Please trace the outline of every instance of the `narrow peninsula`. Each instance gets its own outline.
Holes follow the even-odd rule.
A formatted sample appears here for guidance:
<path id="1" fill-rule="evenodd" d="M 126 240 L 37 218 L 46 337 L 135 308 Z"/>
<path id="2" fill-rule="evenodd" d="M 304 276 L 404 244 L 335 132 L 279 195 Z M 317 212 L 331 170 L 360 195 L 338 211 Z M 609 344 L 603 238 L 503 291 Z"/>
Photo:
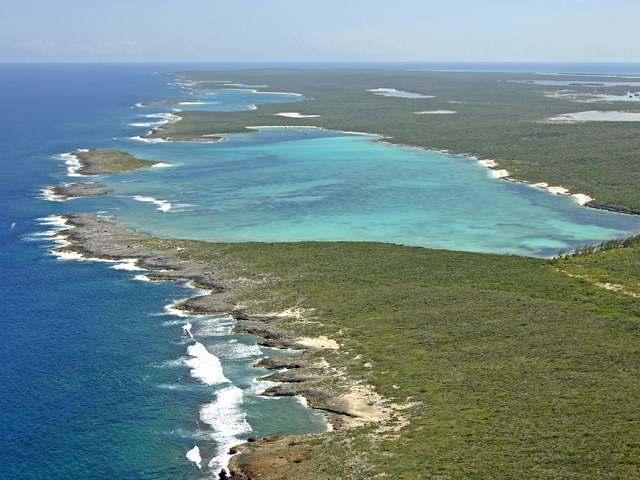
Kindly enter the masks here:
<path id="1" fill-rule="evenodd" d="M 278 382 L 266 395 L 302 395 L 312 407 L 325 411 L 334 431 L 313 435 L 258 438 L 232 449 L 231 478 L 272 480 L 284 478 L 308 479 L 353 478 L 414 478 L 415 471 L 460 480 L 473 470 L 479 478 L 516 478 L 525 470 L 529 478 L 548 478 L 549 463 L 558 477 L 592 478 L 606 471 L 619 478 L 631 478 L 640 473 L 636 463 L 623 460 L 637 455 L 640 429 L 634 428 L 640 393 L 638 382 L 637 320 L 640 316 L 637 259 L 640 239 L 616 241 L 553 260 L 427 249 L 366 242 L 239 243 L 229 244 L 159 238 L 122 227 L 114 219 L 93 215 L 71 215 L 66 218 L 69 228 L 62 233 L 70 244 L 60 249 L 112 260 L 136 258 L 150 280 L 188 280 L 212 293 L 183 302 L 178 307 L 196 313 L 231 313 L 238 321 L 237 330 L 259 336 L 263 345 L 304 349 L 300 357 L 262 359 L 259 366 L 274 370 L 270 379 Z"/>

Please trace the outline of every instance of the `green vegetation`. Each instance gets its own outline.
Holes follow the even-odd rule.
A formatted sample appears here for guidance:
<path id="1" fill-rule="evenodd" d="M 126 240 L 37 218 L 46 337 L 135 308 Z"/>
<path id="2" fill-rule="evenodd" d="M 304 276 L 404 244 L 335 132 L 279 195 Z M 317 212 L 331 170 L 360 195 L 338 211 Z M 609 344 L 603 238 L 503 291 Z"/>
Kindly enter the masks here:
<path id="1" fill-rule="evenodd" d="M 234 300 L 256 314 L 302 307 L 308 316 L 273 320 L 273 326 L 304 336 L 327 336 L 340 342 L 340 350 L 321 352 L 333 367 L 346 370 L 349 378 L 371 385 L 403 414 L 385 431 L 367 427 L 273 443 L 253 465 L 265 480 L 285 478 L 334 479 L 398 478 L 403 479 L 628 479 L 640 477 L 640 383 L 640 239 L 613 242 L 550 261 L 528 258 L 432 250 L 374 243 L 348 243 L 219 244 L 174 240 L 151 240 L 155 247 L 169 248 L 182 257 L 205 262 L 243 286 Z M 534 78 L 528 75 L 430 72 L 294 70 L 225 71 L 223 76 L 246 84 L 269 83 L 269 90 L 301 92 L 309 99 L 300 103 L 260 106 L 256 112 L 184 112 L 182 121 L 165 126 L 157 135 L 186 139 L 242 131 L 249 125 L 313 125 L 331 129 L 379 133 L 393 142 L 493 158 L 516 178 L 532 182 L 546 182 L 590 195 L 605 204 L 640 210 L 640 139 L 637 123 L 547 124 L 545 118 L 578 111 L 630 109 L 626 103 L 575 103 L 566 98 L 547 98 L 544 92 L 560 89 L 512 82 Z M 437 96 L 432 99 L 407 99 L 376 96 L 365 91 L 379 86 Z M 285 110 L 321 117 L 296 119 L 273 116 Z M 189 72 L 193 80 L 216 80 L 216 72 Z M 457 110 L 455 115 L 414 115 L 423 110 Z M 627 87 L 606 88 L 607 93 L 623 93 Z M 594 87 L 570 87 L 575 91 L 594 92 Z"/>
<path id="2" fill-rule="evenodd" d="M 565 98 L 547 98 L 543 93 L 568 87 L 546 87 L 512 81 L 545 78 L 541 76 L 489 73 L 407 72 L 376 70 L 246 70 L 233 72 L 188 72 L 187 76 L 195 80 L 214 80 L 222 76 L 244 83 L 268 83 L 270 91 L 290 91 L 303 93 L 309 100 L 297 103 L 262 105 L 257 111 L 224 113 L 216 112 L 183 112 L 183 121 L 166 126 L 157 135 L 189 139 L 203 135 L 243 131 L 246 126 L 269 125 L 314 125 L 332 129 L 378 133 L 389 137 L 392 142 L 471 154 L 497 160 L 501 167 L 509 170 L 514 178 L 532 182 L 546 182 L 567 187 L 573 192 L 586 193 L 602 203 L 640 210 L 640 125 L 636 123 L 608 123 L 604 122 L 563 125 L 543 123 L 550 116 L 589 110 L 630 110 L 635 105 L 622 102 L 577 103 Z M 432 99 L 409 99 L 382 97 L 365 91 L 377 87 L 392 88 L 437 96 Z M 624 93 L 629 87 L 600 88 L 569 87 L 578 92 Z M 319 114 L 319 118 L 293 119 L 273 116 L 281 111 L 295 111 L 305 114 Z M 456 115 L 415 115 L 416 110 L 457 110 Z"/>
<path id="3" fill-rule="evenodd" d="M 87 175 L 114 174 L 144 168 L 150 167 L 160 162 L 140 159 L 126 152 L 112 149 L 93 149 L 95 150 L 73 152 L 80 161 L 82 166 L 79 170 L 79 173 Z"/>
<path id="4" fill-rule="evenodd" d="M 623 240 L 613 240 L 594 247 L 586 247 L 573 256 L 565 259 L 560 259 L 555 262 L 559 269 L 576 277 L 627 296 L 640 300 L 640 235 Z"/>
<path id="5" fill-rule="evenodd" d="M 567 275 L 567 269 L 600 269 L 637 286 L 640 279 L 640 244 L 636 239 L 623 247 L 551 261 L 519 257 L 443 251 L 373 243 L 213 244 L 193 241 L 151 240 L 155 247 L 169 248 L 184 247 L 179 256 L 206 262 L 243 282 L 244 287 L 236 300 L 257 312 L 279 311 L 296 306 L 314 310 L 305 320 L 283 319 L 276 322 L 294 333 L 309 335 L 327 335 L 341 343 L 341 350 L 324 354 L 332 365 L 345 368 L 352 378 L 372 385 L 391 402 L 406 406 L 407 423 L 400 432 L 379 432 L 370 427 L 301 439 L 270 452 L 261 478 L 358 479 L 383 478 L 418 479 L 485 479 L 489 478 L 538 479 L 628 479 L 640 477 L 640 383 L 640 302 L 632 296 L 603 288 L 588 279 Z"/>

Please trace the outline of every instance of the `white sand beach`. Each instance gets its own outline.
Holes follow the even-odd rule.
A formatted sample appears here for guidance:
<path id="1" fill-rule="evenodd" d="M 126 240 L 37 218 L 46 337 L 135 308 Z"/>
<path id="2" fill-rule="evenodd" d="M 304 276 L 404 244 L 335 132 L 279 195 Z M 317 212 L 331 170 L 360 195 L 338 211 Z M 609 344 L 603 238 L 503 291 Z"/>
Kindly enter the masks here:
<path id="1" fill-rule="evenodd" d="M 458 112 L 451 110 L 429 110 L 427 111 L 420 111 L 414 112 L 414 114 L 419 115 L 442 115 L 455 114 Z"/>
<path id="2" fill-rule="evenodd" d="M 426 99 L 435 98 L 434 96 L 400 90 L 393 88 L 375 88 L 373 89 L 368 89 L 367 91 L 376 95 L 380 96 L 389 97 L 393 97 L 411 99 Z"/>
<path id="3" fill-rule="evenodd" d="M 316 118 L 320 117 L 320 115 L 308 114 L 303 114 L 296 112 L 280 112 L 273 115 L 277 116 L 289 118 L 303 119 L 306 118 Z"/>
<path id="4" fill-rule="evenodd" d="M 608 111 L 583 111 L 585 112 L 569 113 L 560 115 L 546 119 L 548 123 L 571 124 L 585 122 L 640 122 L 640 112 Z"/>

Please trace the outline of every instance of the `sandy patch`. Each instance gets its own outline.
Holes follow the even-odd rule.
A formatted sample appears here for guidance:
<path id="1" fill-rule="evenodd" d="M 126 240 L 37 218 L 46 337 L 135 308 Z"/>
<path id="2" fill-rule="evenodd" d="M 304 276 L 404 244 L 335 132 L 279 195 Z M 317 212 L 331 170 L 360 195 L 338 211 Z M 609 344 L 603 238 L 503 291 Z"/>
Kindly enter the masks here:
<path id="1" fill-rule="evenodd" d="M 303 114 L 296 112 L 280 112 L 273 115 L 277 116 L 289 118 L 303 119 L 308 118 L 316 118 L 320 117 L 320 115 L 308 114 Z"/>
<path id="2" fill-rule="evenodd" d="M 498 165 L 496 161 L 491 159 L 487 159 L 483 160 L 479 160 L 478 163 L 488 168 L 496 168 Z"/>
<path id="3" fill-rule="evenodd" d="M 302 320 L 306 318 L 314 309 L 307 309 L 300 307 L 292 307 L 279 312 L 272 312 L 267 314 L 267 316 L 279 318 L 293 318 L 298 320 Z"/>
<path id="4" fill-rule="evenodd" d="M 377 88 L 373 89 L 369 89 L 366 91 L 379 96 L 412 99 L 426 99 L 435 98 L 434 96 L 400 90 L 393 88 Z"/>
<path id="5" fill-rule="evenodd" d="M 564 187 L 560 186 L 552 186 L 545 182 L 541 182 L 539 183 L 533 184 L 533 186 L 547 191 L 548 192 L 555 195 L 567 196 L 571 196 L 577 203 L 581 205 L 585 205 L 593 200 L 593 198 L 586 194 L 578 193 L 572 194 L 570 190 Z"/>
<path id="6" fill-rule="evenodd" d="M 581 205 L 585 205 L 593 200 L 593 198 L 588 195 L 579 193 L 577 193 L 572 195 L 576 202 Z"/>
<path id="7" fill-rule="evenodd" d="M 371 390 L 360 387 L 340 398 L 346 405 L 345 411 L 350 415 L 359 419 L 366 424 L 370 422 L 377 423 L 388 420 L 391 413 L 390 409 L 383 406 L 381 397 Z"/>
<path id="8" fill-rule="evenodd" d="M 548 92 L 545 93 L 545 97 L 549 98 L 564 99 L 579 103 L 615 102 L 640 102 L 640 92 L 627 92 L 627 94 L 605 94 L 585 93 L 568 90 L 558 90 L 560 91 Z"/>
<path id="9" fill-rule="evenodd" d="M 339 344 L 336 341 L 325 336 L 318 337 L 301 337 L 296 339 L 296 343 L 304 347 L 319 349 L 329 349 L 336 350 L 340 348 Z"/>
<path id="10" fill-rule="evenodd" d="M 548 118 L 547 123 L 568 124 L 572 124 L 584 122 L 640 122 L 640 112 L 608 111 L 586 111 L 584 112 L 570 113 Z"/>
<path id="11" fill-rule="evenodd" d="M 492 169 L 491 171 L 491 175 L 495 178 L 501 179 L 504 178 L 508 178 L 510 175 L 509 171 L 505 169 Z"/>
<path id="12" fill-rule="evenodd" d="M 414 112 L 414 114 L 419 115 L 442 115 L 455 114 L 458 112 L 451 110 L 431 110 L 429 111 L 420 111 Z"/>

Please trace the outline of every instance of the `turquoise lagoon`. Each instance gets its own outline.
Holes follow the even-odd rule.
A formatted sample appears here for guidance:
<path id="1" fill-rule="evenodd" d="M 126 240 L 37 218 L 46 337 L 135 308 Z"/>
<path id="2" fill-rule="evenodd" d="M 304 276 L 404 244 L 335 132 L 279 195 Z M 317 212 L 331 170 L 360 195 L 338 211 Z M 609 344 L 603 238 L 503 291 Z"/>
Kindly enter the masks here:
<path id="1" fill-rule="evenodd" d="M 176 142 L 145 144 L 124 140 L 117 146 L 143 158 L 160 160 L 171 165 L 102 179 L 114 189 L 116 195 L 102 200 L 77 200 L 117 215 L 130 225 L 158 235 L 226 242 L 253 241 L 277 242 L 315 240 L 376 241 L 435 248 L 547 257 L 587 244 L 624 236 L 640 231 L 640 218 L 582 207 L 571 197 L 554 195 L 531 186 L 494 178 L 490 170 L 468 157 L 382 143 L 376 137 L 335 132 L 312 128 L 263 128 L 247 133 L 230 135 L 220 143 Z"/>

